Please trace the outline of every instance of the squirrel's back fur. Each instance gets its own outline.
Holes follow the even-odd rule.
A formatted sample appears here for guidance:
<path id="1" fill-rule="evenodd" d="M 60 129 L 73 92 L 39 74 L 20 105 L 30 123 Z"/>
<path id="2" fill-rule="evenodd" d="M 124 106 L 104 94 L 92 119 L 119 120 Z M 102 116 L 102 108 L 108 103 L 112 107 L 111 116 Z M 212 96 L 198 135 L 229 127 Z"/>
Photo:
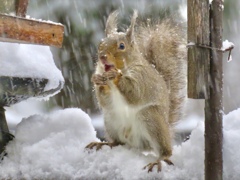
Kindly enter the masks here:
<path id="1" fill-rule="evenodd" d="M 187 68 L 187 64 L 186 57 L 187 56 L 186 49 L 186 36 L 181 26 L 169 19 L 164 19 L 153 24 L 152 22 L 142 23 L 136 28 L 136 33 L 135 33 L 137 44 L 139 48 L 140 52 L 142 52 L 147 61 L 154 65 L 160 74 L 162 74 L 167 85 L 169 90 L 170 106 L 169 123 L 173 124 L 180 120 L 182 115 L 186 97 Z"/>

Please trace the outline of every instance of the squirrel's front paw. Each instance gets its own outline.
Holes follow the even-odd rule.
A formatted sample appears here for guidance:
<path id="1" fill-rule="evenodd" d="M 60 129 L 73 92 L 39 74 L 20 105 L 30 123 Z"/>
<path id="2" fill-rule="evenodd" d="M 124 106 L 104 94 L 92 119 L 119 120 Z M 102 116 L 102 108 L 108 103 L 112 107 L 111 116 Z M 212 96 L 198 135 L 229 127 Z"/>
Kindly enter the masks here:
<path id="1" fill-rule="evenodd" d="M 106 85 L 106 83 L 107 79 L 101 75 L 97 74 L 93 74 L 92 78 L 91 79 L 92 82 L 97 85 Z"/>
<path id="2" fill-rule="evenodd" d="M 120 72 L 119 71 L 115 69 L 111 69 L 111 70 L 104 72 L 102 76 L 106 79 L 108 80 L 112 80 L 119 76 L 120 74 Z"/>
<path id="3" fill-rule="evenodd" d="M 111 80 L 115 80 L 119 78 L 122 74 L 121 71 L 113 69 L 103 73 L 102 75 L 98 74 L 93 74 L 92 79 L 91 79 L 94 84 L 99 85 L 107 85 L 107 82 Z"/>

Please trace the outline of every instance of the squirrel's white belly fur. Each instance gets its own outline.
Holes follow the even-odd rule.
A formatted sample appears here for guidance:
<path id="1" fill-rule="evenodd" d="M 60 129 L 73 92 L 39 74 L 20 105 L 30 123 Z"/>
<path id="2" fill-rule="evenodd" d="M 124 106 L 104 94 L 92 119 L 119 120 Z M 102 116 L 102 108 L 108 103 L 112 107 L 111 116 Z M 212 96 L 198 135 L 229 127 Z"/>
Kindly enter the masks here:
<path id="1" fill-rule="evenodd" d="M 147 106 L 137 106 L 129 105 L 129 103 L 127 103 L 125 99 L 114 84 L 111 84 L 111 116 L 108 111 L 107 109 L 106 111 L 106 115 L 104 112 L 105 120 L 105 124 L 107 128 L 108 129 L 123 143 L 130 145 L 132 147 L 143 149 L 150 149 L 151 139 L 149 134 L 146 129 L 146 125 L 143 124 L 144 122 L 137 118 L 137 116 L 140 110 Z"/>

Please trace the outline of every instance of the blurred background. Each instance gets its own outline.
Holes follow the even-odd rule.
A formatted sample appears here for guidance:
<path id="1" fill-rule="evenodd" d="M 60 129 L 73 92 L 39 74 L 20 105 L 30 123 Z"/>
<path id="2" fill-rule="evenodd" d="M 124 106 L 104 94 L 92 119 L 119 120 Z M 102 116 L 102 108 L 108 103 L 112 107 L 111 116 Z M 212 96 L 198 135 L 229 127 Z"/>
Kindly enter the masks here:
<path id="1" fill-rule="evenodd" d="M 65 80 L 65 85 L 62 91 L 48 101 L 44 102 L 28 101 L 15 105 L 7 109 L 7 119 L 14 119 L 15 121 L 21 121 L 21 118 L 37 113 L 48 112 L 57 109 L 72 107 L 77 107 L 82 109 L 92 117 L 93 123 L 98 131 L 100 137 L 103 137 L 103 123 L 101 113 L 98 108 L 97 103 L 90 80 L 95 68 L 96 58 L 96 51 L 98 43 L 104 36 L 104 31 L 105 23 L 109 13 L 116 9 L 120 10 L 120 24 L 126 24 L 122 26 L 124 28 L 128 26 L 133 9 L 137 9 L 141 17 L 152 18 L 163 17 L 172 14 L 178 21 L 186 24 L 187 18 L 187 0 L 131 0 L 93 0 L 89 1 L 83 0 L 30 0 L 27 13 L 32 18 L 48 20 L 63 23 L 65 32 L 63 46 L 61 49 L 51 48 L 55 61 L 56 66 L 61 70 Z M 224 36 L 223 40 L 227 39 L 235 44 L 235 48 L 232 53 L 233 61 L 227 62 L 227 55 L 226 53 L 223 60 L 224 72 L 224 95 L 223 102 L 225 114 L 240 107 L 240 98 L 239 94 L 240 90 L 240 61 L 238 60 L 239 44 L 240 34 L 239 36 L 240 24 L 240 2 L 236 0 L 224 0 L 224 24 L 223 28 Z M 185 116 L 177 131 L 181 132 L 181 138 L 192 131 L 190 130 L 195 127 L 198 121 L 204 119 L 204 100 L 194 100 L 188 99 L 185 112 Z"/>

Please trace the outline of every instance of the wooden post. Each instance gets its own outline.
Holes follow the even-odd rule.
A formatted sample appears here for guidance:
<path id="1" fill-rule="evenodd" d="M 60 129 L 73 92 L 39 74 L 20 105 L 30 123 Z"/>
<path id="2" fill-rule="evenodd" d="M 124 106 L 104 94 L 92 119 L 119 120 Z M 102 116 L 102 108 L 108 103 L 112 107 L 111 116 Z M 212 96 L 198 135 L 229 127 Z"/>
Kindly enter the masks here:
<path id="1" fill-rule="evenodd" d="M 189 45 L 188 54 L 188 98 L 205 99 L 205 180 L 222 180 L 223 171 L 222 148 L 222 141 L 223 137 L 222 126 L 222 114 L 223 110 L 222 101 L 223 76 L 222 63 L 222 55 L 223 51 L 221 51 L 222 43 L 222 22 L 223 0 L 213 0 L 211 6 L 209 6 L 209 0 L 188 0 L 188 41 Z"/>
<path id="2" fill-rule="evenodd" d="M 9 131 L 7 123 L 5 116 L 5 110 L 1 105 L 0 108 L 0 155 L 5 149 L 5 147 L 8 142 L 13 139 L 14 136 L 9 133 Z"/>
<path id="3" fill-rule="evenodd" d="M 210 53 L 209 49 L 204 48 L 197 45 L 202 45 L 209 46 L 210 44 L 209 29 L 210 31 L 209 24 L 209 0 L 188 0 L 188 41 L 189 45 L 188 52 L 188 97 L 196 99 L 206 99 L 208 96 L 207 87 L 209 67 L 209 63 Z"/>
<path id="4" fill-rule="evenodd" d="M 15 4 L 16 8 L 15 6 L 16 10 L 16 16 L 25 17 L 26 15 L 28 3 L 28 0 L 16 0 L 16 6 Z"/>
<path id="5" fill-rule="evenodd" d="M 223 169 L 222 150 L 222 141 L 223 137 L 222 126 L 222 116 L 223 112 L 222 101 L 223 77 L 222 62 L 222 52 L 213 48 L 211 51 L 210 70 L 210 74 L 209 72 L 210 79 L 208 87 L 209 89 L 210 95 L 209 99 L 205 100 L 205 180 L 222 180 Z M 220 50 L 222 46 L 222 26 L 223 4 L 223 0 L 213 0 L 210 10 L 211 37 L 211 46 Z"/>

